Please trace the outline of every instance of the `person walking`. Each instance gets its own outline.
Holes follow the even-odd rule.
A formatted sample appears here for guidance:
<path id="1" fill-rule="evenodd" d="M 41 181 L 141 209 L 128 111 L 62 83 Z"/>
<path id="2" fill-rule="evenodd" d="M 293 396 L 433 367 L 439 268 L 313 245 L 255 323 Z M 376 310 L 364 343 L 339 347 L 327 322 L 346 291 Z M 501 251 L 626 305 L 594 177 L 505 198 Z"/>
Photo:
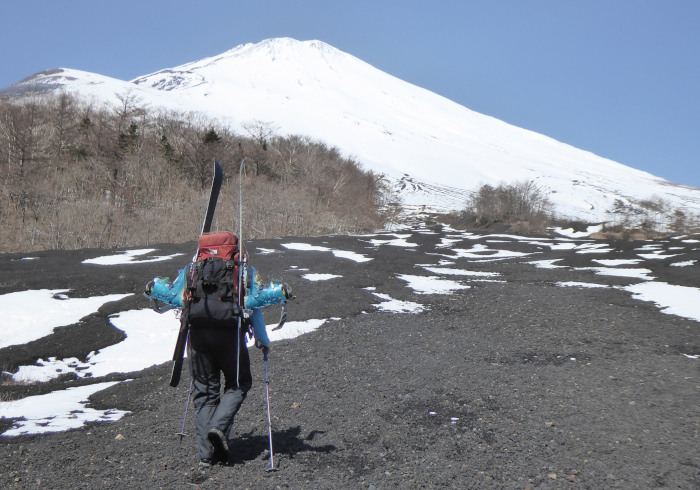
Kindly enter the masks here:
<path id="1" fill-rule="evenodd" d="M 256 346 L 262 349 L 267 368 L 267 357 L 270 342 L 261 308 L 276 304 L 283 304 L 283 315 L 274 330 L 281 328 L 287 317 L 286 302 L 295 298 L 288 284 L 273 280 L 265 286 L 255 268 L 248 265 L 245 251 L 232 232 L 203 233 L 199 238 L 198 251 L 192 263 L 182 270 L 174 282 L 170 283 L 167 278 L 156 278 L 147 285 L 146 294 L 160 313 L 170 307 L 181 307 L 181 325 L 175 352 L 171 386 L 177 386 L 185 348 L 187 345 L 192 381 L 197 445 L 200 465 L 204 467 L 229 462 L 228 441 L 235 418 L 252 385 L 249 354 L 246 343 L 246 334 L 251 334 Z"/>
<path id="2" fill-rule="evenodd" d="M 229 452 L 228 439 L 233 426 L 234 420 L 252 385 L 249 353 L 246 344 L 246 333 L 251 325 L 258 346 L 267 354 L 270 342 L 266 330 L 263 315 L 261 309 L 254 309 L 250 318 L 243 321 L 243 327 L 239 330 L 234 323 L 229 329 L 218 326 L 198 326 L 190 329 L 189 346 L 190 369 L 193 382 L 193 396 L 198 454 L 201 467 L 208 467 L 214 464 L 229 462 Z M 223 392 L 221 388 L 221 378 L 223 374 Z M 231 321 L 237 323 L 237 318 Z"/>

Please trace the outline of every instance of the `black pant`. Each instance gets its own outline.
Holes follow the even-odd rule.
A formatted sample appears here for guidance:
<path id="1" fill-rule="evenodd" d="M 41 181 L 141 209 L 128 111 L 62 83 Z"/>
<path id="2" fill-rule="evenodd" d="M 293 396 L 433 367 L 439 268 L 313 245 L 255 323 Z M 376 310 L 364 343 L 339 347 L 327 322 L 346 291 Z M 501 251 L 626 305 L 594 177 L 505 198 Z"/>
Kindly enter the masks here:
<path id="1" fill-rule="evenodd" d="M 213 457 L 214 450 L 207 438 L 207 433 L 213 428 L 219 428 L 227 437 L 233 425 L 234 418 L 245 398 L 252 384 L 248 352 L 245 343 L 243 326 L 239 336 L 237 323 L 228 328 L 216 328 L 200 327 L 190 329 L 190 365 L 194 389 L 194 401 L 199 460 Z M 224 388 L 221 394 L 220 374 L 224 374 Z"/>

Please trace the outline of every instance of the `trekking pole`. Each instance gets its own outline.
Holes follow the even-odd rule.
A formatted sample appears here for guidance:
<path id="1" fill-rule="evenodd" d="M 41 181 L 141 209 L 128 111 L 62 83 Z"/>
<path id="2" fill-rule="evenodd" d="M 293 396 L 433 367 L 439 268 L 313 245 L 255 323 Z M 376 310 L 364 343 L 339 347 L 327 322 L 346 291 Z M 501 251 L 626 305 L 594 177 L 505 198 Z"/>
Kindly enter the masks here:
<path id="1" fill-rule="evenodd" d="M 275 471 L 273 457 L 272 434 L 270 411 L 269 385 L 268 364 L 268 351 L 266 347 L 263 352 L 264 357 L 265 369 L 265 376 L 266 392 L 267 404 L 268 426 L 268 430 L 270 450 L 270 467 L 267 471 Z"/>
<path id="2" fill-rule="evenodd" d="M 243 283 L 243 274 L 245 266 L 245 253 L 243 244 L 242 227 L 242 172 L 247 158 L 245 156 L 240 164 L 239 171 L 239 234 L 238 238 L 239 242 L 239 263 L 238 286 L 238 303 L 241 310 L 244 306 L 244 301 L 245 299 Z M 240 348 L 242 321 L 242 313 L 238 317 L 238 326 L 237 337 L 239 345 L 237 350 L 236 381 L 236 385 L 239 386 L 240 355 L 241 347 Z"/>
<path id="3" fill-rule="evenodd" d="M 239 171 L 239 241 L 243 242 L 242 241 L 242 171 L 246 162 L 247 158 L 248 157 L 244 157 L 240 164 Z"/>
<path id="4" fill-rule="evenodd" d="M 182 441 L 182 438 L 186 435 L 184 432 L 185 425 L 187 412 L 190 399 L 192 392 L 193 385 L 193 381 L 192 379 L 189 386 L 188 395 L 186 401 L 185 408 L 182 421 L 181 430 L 180 432 L 176 434 L 180 437 L 180 441 Z"/>

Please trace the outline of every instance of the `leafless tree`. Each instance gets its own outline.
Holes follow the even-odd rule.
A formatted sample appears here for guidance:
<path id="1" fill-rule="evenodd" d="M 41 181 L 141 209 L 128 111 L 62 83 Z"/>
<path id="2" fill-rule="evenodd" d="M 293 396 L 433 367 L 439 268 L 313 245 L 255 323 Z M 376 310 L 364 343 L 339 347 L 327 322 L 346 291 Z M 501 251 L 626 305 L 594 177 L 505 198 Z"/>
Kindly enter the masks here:
<path id="1" fill-rule="evenodd" d="M 256 171 L 243 177 L 246 218 L 243 226 L 248 238 L 352 232 L 379 228 L 383 222 L 381 180 L 371 173 L 362 171 L 357 162 L 342 156 L 338 149 L 302 136 L 277 137 L 274 124 L 257 121 L 247 127 L 253 134 L 237 135 L 226 125 L 197 113 L 160 112 L 147 108 L 132 92 L 117 97 L 117 104 L 106 105 L 80 100 L 66 93 L 11 101 L 0 101 L 0 225 L 0 250 L 94 247 L 116 247 L 167 241 L 180 241 L 196 239 L 211 177 L 212 160 L 219 159 L 225 171 L 225 183 L 217 215 L 218 226 L 232 228 L 237 218 L 237 198 L 238 166 L 243 156 L 257 162 Z"/>
<path id="2" fill-rule="evenodd" d="M 241 126 L 249 135 L 256 144 L 251 156 L 251 160 L 255 169 L 255 175 L 259 176 L 263 173 L 269 173 L 270 169 L 267 154 L 269 142 L 279 127 L 270 122 L 255 120 L 251 122 L 242 123 Z"/>

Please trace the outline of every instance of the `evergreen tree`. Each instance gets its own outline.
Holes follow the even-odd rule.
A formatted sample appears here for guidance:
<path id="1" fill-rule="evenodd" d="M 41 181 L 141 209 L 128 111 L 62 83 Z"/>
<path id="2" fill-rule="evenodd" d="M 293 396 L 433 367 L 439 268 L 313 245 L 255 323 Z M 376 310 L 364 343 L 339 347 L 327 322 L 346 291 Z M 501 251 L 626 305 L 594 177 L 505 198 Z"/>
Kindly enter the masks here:
<path id="1" fill-rule="evenodd" d="M 208 144 L 217 143 L 221 141 L 221 138 L 216 131 L 212 128 L 208 132 L 207 131 L 203 137 L 203 143 Z"/>

